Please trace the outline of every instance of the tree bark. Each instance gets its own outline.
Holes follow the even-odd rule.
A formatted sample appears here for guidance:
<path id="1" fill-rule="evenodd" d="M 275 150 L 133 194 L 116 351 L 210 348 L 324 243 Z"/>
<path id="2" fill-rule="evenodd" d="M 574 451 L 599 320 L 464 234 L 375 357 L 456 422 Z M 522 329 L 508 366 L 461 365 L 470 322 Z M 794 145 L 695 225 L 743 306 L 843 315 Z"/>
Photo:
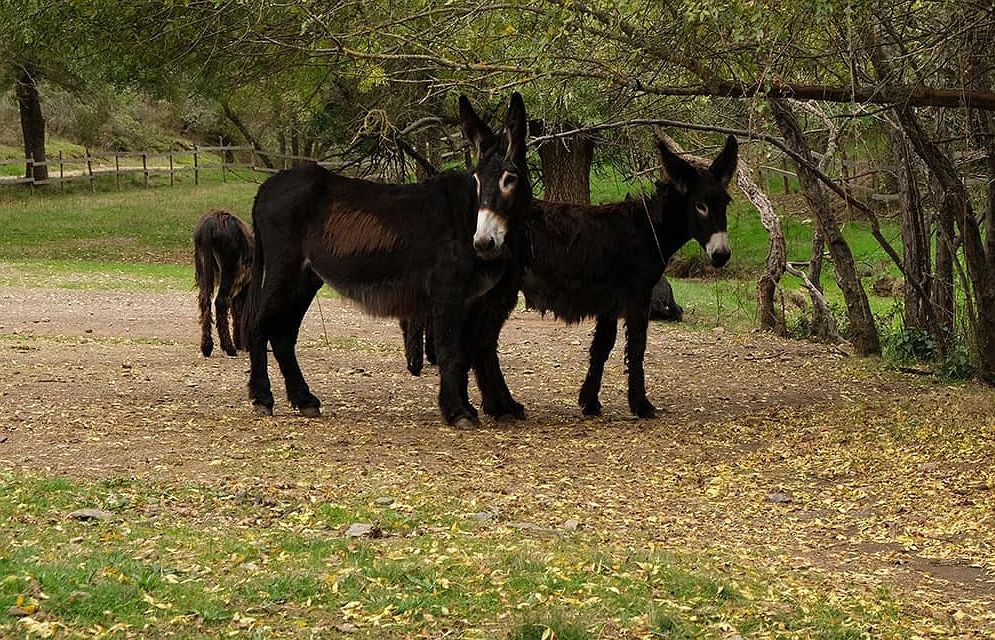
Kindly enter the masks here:
<path id="1" fill-rule="evenodd" d="M 807 285 L 813 305 L 813 312 L 811 333 L 814 337 L 820 340 L 837 340 L 838 336 L 835 319 L 832 315 L 831 310 L 825 300 L 821 279 L 824 261 L 825 241 L 820 228 L 813 229 L 808 275 L 811 286 Z"/>
<path id="2" fill-rule="evenodd" d="M 18 103 L 23 140 L 25 157 L 38 162 L 44 162 L 46 158 L 45 149 L 45 140 L 46 126 L 41 107 L 40 98 L 36 83 L 38 76 L 32 65 L 24 65 L 20 70 L 17 77 L 15 90 Z M 36 180 L 45 180 L 49 177 L 47 164 L 42 166 L 26 167 L 25 176 L 29 178 L 33 176 Z"/>
<path id="3" fill-rule="evenodd" d="M 581 204 L 590 204 L 590 173 L 593 160 L 594 142 L 590 136 L 582 133 L 545 141 L 537 146 L 545 189 L 544 199 L 553 202 L 563 202 Z M 534 120 L 530 122 L 531 133 L 536 136 L 546 134 L 546 124 L 542 121 Z M 552 127 L 554 131 L 565 131 L 574 127 L 565 123 L 559 123 Z"/>
<path id="4" fill-rule="evenodd" d="M 928 296 L 931 290 L 930 225 L 924 213 L 920 194 L 910 151 L 901 131 L 893 129 L 891 133 L 892 141 L 892 155 L 896 168 L 896 187 L 900 197 L 901 219 L 901 233 L 903 245 L 903 258 L 906 274 L 903 288 L 904 300 L 903 323 L 907 329 L 931 330 L 926 307 L 933 303 L 929 297 L 924 299 L 910 281 L 916 278 Z M 948 261 L 948 276 L 952 278 L 951 265 Z M 944 336 L 937 336 L 941 343 L 945 343 Z M 948 297 L 947 304 L 952 303 L 952 297 Z"/>
<path id="5" fill-rule="evenodd" d="M 228 119 L 239 131 L 248 142 L 255 147 L 258 156 L 266 167 L 272 169 L 274 166 L 268 154 L 266 154 L 257 139 L 239 115 L 232 110 L 227 102 L 220 101 L 224 114 Z"/>
<path id="6" fill-rule="evenodd" d="M 786 331 L 784 319 L 777 311 L 775 303 L 775 295 L 786 266 L 786 245 L 780 221 L 771 201 L 759 186 L 750 177 L 751 171 L 740 158 L 737 173 L 737 185 L 758 211 L 762 224 L 768 233 L 769 243 L 765 269 L 758 281 L 758 312 L 760 328 L 766 331 L 772 331 L 779 335 L 784 335 Z"/>
<path id="7" fill-rule="evenodd" d="M 818 177 L 811 167 L 815 166 L 815 161 L 798 122 L 789 104 L 783 100 L 772 99 L 768 101 L 773 117 L 787 144 L 804 159 L 805 163 L 796 163 L 797 172 L 802 191 L 810 207 L 816 215 L 821 233 L 827 242 L 831 258 L 835 266 L 840 287 L 845 299 L 851 331 L 850 339 L 858 355 L 880 354 L 881 350 L 879 338 L 866 295 L 858 276 L 853 255 L 841 232 L 835 215 L 829 205 L 827 195 Z"/>

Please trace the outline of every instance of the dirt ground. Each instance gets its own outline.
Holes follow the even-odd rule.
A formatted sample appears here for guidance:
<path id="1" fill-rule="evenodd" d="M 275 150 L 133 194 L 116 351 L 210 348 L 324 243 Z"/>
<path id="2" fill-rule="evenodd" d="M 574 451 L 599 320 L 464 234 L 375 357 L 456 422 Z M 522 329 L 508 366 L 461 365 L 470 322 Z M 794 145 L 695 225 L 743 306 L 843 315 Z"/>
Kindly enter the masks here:
<path id="1" fill-rule="evenodd" d="M 575 402 L 583 378 L 591 325 L 567 326 L 525 310 L 516 311 L 502 334 L 501 353 L 510 388 L 530 413 L 525 423 L 484 423 L 478 430 L 458 431 L 441 424 L 435 404 L 437 377 L 433 368 L 417 378 L 406 373 L 397 323 L 368 317 L 339 299 L 323 298 L 310 311 L 302 331 L 301 364 L 314 392 L 324 402 L 322 419 L 298 419 L 279 394 L 274 418 L 252 418 L 246 397 L 247 360 L 199 356 L 194 294 L 0 288 L 0 465 L 9 469 L 96 478 L 127 476 L 194 482 L 325 483 L 339 491 L 375 483 L 398 487 L 429 483 L 513 519 L 553 526 L 573 517 L 611 537 L 798 572 L 818 588 L 852 593 L 886 587 L 918 617 L 943 621 L 973 638 L 995 635 L 995 396 L 978 386 L 948 386 L 920 377 L 897 374 L 830 346 L 656 324 L 651 327 L 646 363 L 649 395 L 661 411 L 657 420 L 637 421 L 628 414 L 620 344 L 609 362 L 602 397 L 604 417 L 584 420 Z M 275 366 L 271 366 L 275 391 L 283 387 Z"/>

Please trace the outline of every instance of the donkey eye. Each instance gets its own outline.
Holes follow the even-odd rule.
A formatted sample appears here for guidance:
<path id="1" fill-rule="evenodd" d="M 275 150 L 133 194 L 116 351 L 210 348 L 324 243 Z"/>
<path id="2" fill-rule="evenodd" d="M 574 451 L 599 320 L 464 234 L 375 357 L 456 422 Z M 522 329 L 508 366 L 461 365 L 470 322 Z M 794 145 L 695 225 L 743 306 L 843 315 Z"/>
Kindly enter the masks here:
<path id="1" fill-rule="evenodd" d="M 506 195 L 514 188 L 518 180 L 518 175 L 506 171 L 502 176 L 499 182 L 499 187 L 502 194 Z"/>
<path id="2" fill-rule="evenodd" d="M 698 214 L 703 217 L 707 217 L 709 214 L 709 210 L 707 204 L 700 202 L 695 202 L 695 208 Z"/>

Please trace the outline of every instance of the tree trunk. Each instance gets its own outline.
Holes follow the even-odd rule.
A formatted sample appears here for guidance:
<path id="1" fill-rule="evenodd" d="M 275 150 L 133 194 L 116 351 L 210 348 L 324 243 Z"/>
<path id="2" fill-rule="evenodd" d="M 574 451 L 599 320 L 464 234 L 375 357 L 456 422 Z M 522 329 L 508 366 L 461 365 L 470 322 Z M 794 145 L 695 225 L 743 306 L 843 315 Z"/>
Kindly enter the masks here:
<path id="1" fill-rule="evenodd" d="M 879 338 L 866 295 L 858 276 L 853 255 L 841 232 L 835 215 L 829 205 L 827 194 L 817 176 L 807 165 L 796 163 L 797 173 L 803 194 L 817 218 L 820 231 L 827 243 L 847 308 L 851 331 L 850 339 L 858 355 L 879 354 L 881 350 Z M 816 164 L 799 124 L 789 104 L 785 100 L 773 99 L 769 101 L 774 119 L 787 144 L 811 166 Z"/>
<path id="2" fill-rule="evenodd" d="M 813 230 L 808 275 L 811 286 L 807 285 L 813 305 L 813 311 L 811 333 L 816 339 L 830 341 L 838 339 L 835 319 L 824 297 L 824 289 L 821 282 L 825 247 L 825 242 L 822 234 L 818 227 Z"/>
<path id="3" fill-rule="evenodd" d="M 544 199 L 553 202 L 563 202 L 581 204 L 590 204 L 590 173 L 593 160 L 594 142 L 588 134 L 576 134 L 569 136 L 545 141 L 538 145 L 537 149 L 540 159 L 544 187 Z M 543 121 L 534 120 L 529 123 L 533 136 L 549 134 Z M 558 123 L 552 127 L 553 132 L 570 130 L 577 127 L 566 123 Z"/>
<path id="4" fill-rule="evenodd" d="M 21 68 L 16 81 L 16 96 L 18 103 L 23 140 L 25 157 L 29 157 L 38 162 L 44 162 L 46 158 L 45 149 L 45 122 L 42 111 L 37 85 L 37 74 L 32 65 L 26 65 Z M 45 180 L 49 177 L 47 164 L 33 167 L 33 175 L 26 166 L 25 177 L 33 177 L 37 180 Z"/>
<path id="5" fill-rule="evenodd" d="M 929 280 L 931 273 L 929 224 L 922 208 L 921 198 L 910 152 L 902 131 L 893 129 L 891 133 L 892 141 L 892 156 L 896 170 L 896 188 L 900 196 L 901 220 L 901 233 L 903 245 L 903 259 L 906 275 L 903 288 L 904 298 L 903 324 L 907 329 L 930 330 L 927 307 L 931 303 L 931 299 L 923 299 L 916 287 L 912 285 L 911 279 L 917 279 L 928 296 L 931 288 Z M 943 336 L 936 336 L 943 342 Z M 952 270 L 947 272 L 952 278 Z"/>
<path id="6" fill-rule="evenodd" d="M 783 316 L 776 311 L 775 295 L 786 266 L 786 245 L 779 218 L 770 200 L 757 183 L 750 179 L 751 171 L 740 158 L 737 174 L 737 185 L 758 211 L 761 221 L 769 236 L 769 245 L 765 268 L 758 281 L 758 312 L 760 328 L 766 331 L 771 331 L 784 336 L 786 329 Z"/>
<path id="7" fill-rule="evenodd" d="M 256 150 L 257 155 L 266 167 L 272 169 L 274 166 L 269 156 L 266 154 L 256 138 L 242 119 L 231 108 L 227 102 L 221 101 L 222 110 L 227 118 Z"/>
<path id="8" fill-rule="evenodd" d="M 988 252 L 979 222 L 974 213 L 969 194 L 953 160 L 935 141 L 929 138 L 912 107 L 904 105 L 895 107 L 895 112 L 911 146 L 926 165 L 941 187 L 942 193 L 939 211 L 942 235 L 952 234 L 955 224 L 961 240 L 960 246 L 974 298 L 969 316 L 979 368 L 979 375 L 987 384 L 995 385 L 995 252 Z M 893 71 L 874 32 L 868 30 L 865 35 L 872 64 L 878 78 L 893 77 Z M 964 291 L 970 304 L 972 291 Z M 940 255 L 937 259 L 937 272 L 940 272 Z M 949 243 L 952 258 L 956 256 Z M 992 230 L 988 228 L 990 244 Z M 942 236 L 938 241 L 938 247 L 943 240 Z"/>

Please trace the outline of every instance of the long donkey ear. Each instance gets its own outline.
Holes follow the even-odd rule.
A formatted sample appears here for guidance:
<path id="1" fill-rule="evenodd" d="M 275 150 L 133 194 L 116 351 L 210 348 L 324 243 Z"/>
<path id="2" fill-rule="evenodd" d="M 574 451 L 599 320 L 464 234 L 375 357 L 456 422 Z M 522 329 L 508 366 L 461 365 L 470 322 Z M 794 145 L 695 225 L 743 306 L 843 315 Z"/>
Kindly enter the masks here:
<path id="1" fill-rule="evenodd" d="M 657 144 L 660 155 L 663 162 L 663 166 L 676 189 L 682 193 L 689 193 L 698 176 L 697 172 L 692 165 L 676 154 L 665 141 L 658 139 Z"/>
<path id="2" fill-rule="evenodd" d="M 736 171 L 738 162 L 738 142 L 734 136 L 729 135 L 726 140 L 725 146 L 719 156 L 717 156 L 710 166 L 709 170 L 721 183 L 725 188 L 729 184 Z"/>
<path id="3" fill-rule="evenodd" d="M 523 97 L 517 92 L 513 92 L 506 119 L 505 130 L 507 141 L 506 161 L 516 166 L 519 171 L 523 172 L 527 170 L 526 151 L 526 141 L 527 117 Z"/>
<path id="4" fill-rule="evenodd" d="M 478 158 L 484 148 L 491 146 L 495 137 L 492 131 L 477 115 L 473 109 L 468 99 L 464 94 L 459 97 L 459 108 L 461 129 L 466 140 L 474 146 Z"/>

